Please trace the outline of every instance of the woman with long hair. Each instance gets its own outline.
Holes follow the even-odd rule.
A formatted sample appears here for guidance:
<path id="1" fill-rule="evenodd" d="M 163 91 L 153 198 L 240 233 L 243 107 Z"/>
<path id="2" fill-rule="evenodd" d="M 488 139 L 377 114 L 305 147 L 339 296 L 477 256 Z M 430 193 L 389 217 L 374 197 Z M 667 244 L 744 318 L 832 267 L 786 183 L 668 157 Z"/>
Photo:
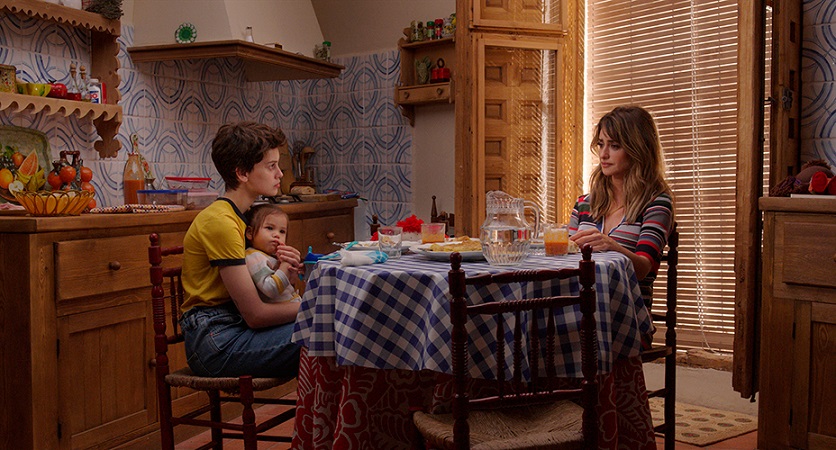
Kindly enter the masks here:
<path id="1" fill-rule="evenodd" d="M 664 178 L 664 162 L 661 145 L 655 121 L 649 112 L 638 106 L 620 106 L 603 116 L 595 127 L 591 149 L 600 161 L 590 176 L 590 192 L 580 197 L 573 210 L 569 226 L 570 238 L 580 246 L 591 244 L 594 251 L 618 251 L 632 260 L 640 284 L 649 287 L 656 278 L 661 256 L 673 223 L 673 198 L 671 190 Z"/>

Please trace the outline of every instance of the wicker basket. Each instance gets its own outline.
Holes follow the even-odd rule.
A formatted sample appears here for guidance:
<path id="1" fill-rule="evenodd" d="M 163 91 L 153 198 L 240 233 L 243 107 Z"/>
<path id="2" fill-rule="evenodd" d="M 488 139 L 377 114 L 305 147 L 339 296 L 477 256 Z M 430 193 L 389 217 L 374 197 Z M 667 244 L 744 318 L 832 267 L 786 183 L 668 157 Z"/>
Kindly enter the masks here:
<path id="1" fill-rule="evenodd" d="M 81 190 L 59 190 L 57 191 L 43 191 L 33 192 L 23 191 L 15 193 L 15 197 L 20 204 L 33 216 L 54 216 L 77 215 L 81 214 L 88 205 L 93 196 L 92 192 Z"/>

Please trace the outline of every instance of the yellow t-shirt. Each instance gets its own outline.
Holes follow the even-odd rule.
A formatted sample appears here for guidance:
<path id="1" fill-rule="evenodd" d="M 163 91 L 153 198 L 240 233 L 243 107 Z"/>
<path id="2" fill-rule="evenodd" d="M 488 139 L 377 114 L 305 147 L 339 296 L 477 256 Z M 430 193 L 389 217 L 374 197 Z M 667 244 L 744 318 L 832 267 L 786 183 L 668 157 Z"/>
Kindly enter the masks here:
<path id="1" fill-rule="evenodd" d="M 197 215 L 185 235 L 182 277 L 185 295 L 182 311 L 184 312 L 195 306 L 215 306 L 231 301 L 230 296 L 219 274 L 219 267 L 245 264 L 245 234 L 246 222 L 244 216 L 230 200 L 222 198 L 211 204 Z"/>

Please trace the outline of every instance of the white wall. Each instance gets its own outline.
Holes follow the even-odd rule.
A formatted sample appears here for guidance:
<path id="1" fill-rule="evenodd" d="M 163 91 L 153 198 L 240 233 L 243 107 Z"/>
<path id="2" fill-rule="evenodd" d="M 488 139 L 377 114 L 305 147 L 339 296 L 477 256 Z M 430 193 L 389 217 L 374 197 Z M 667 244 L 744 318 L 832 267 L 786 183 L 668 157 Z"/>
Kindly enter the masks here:
<path id="1" fill-rule="evenodd" d="M 255 43 L 281 43 L 284 50 L 312 56 L 314 45 L 324 41 L 310 0 L 134 0 L 122 6 L 129 9 L 132 2 L 131 19 L 135 29 L 135 42 L 137 46 L 175 43 L 174 34 L 180 23 L 190 22 L 197 28 L 197 42 L 219 40 L 242 39 L 247 26 L 252 26 Z"/>
<path id="2" fill-rule="evenodd" d="M 402 31 L 413 19 L 426 21 L 446 17 L 455 12 L 456 0 L 311 0 L 324 37 L 332 42 L 332 55 L 345 55 L 362 54 L 391 49 L 397 46 L 398 39 L 403 36 Z"/>

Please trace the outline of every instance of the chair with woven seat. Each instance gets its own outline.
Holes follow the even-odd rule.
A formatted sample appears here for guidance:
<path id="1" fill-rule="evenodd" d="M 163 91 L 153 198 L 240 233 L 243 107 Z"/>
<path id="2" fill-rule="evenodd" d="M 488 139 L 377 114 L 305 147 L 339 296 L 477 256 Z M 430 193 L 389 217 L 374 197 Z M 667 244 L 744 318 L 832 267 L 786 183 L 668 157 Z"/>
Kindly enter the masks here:
<path id="1" fill-rule="evenodd" d="M 256 450 L 258 441 L 290 442 L 292 437 L 264 435 L 266 431 L 295 417 L 295 401 L 281 398 L 256 398 L 254 394 L 294 382 L 296 378 L 255 378 L 251 376 L 229 377 L 203 377 L 195 375 L 187 366 L 171 372 L 169 352 L 174 345 L 183 346 L 183 335 L 179 325 L 180 308 L 184 299 L 181 278 L 180 257 L 174 256 L 183 254 L 183 247 L 161 247 L 159 234 L 151 233 L 148 251 L 152 292 L 156 382 L 162 449 L 174 449 L 174 425 L 185 425 L 211 428 L 211 441 L 198 448 L 203 449 L 223 449 L 223 438 L 242 439 L 246 450 Z M 172 405 L 172 388 L 187 388 L 208 393 L 209 404 L 181 416 L 174 416 Z M 257 423 L 253 404 L 273 404 L 290 406 L 283 411 Z M 241 423 L 223 422 L 221 405 L 225 402 L 237 402 L 242 406 Z M 209 413 L 208 420 L 199 416 Z M 167 322 L 170 328 L 167 332 Z"/>
<path id="2" fill-rule="evenodd" d="M 452 414 L 414 413 L 414 423 L 429 448 L 454 449 L 542 448 L 557 449 L 582 449 L 597 448 L 598 420 L 596 409 L 598 398 L 597 370 L 598 366 L 598 344 L 594 314 L 596 310 L 595 266 L 591 258 L 591 247 L 586 245 L 578 268 L 554 270 L 525 270 L 495 274 L 483 274 L 467 277 L 461 267 L 461 257 L 457 252 L 452 255 L 449 276 L 451 298 L 453 393 Z M 505 342 L 506 331 L 502 314 L 510 314 L 514 319 L 513 329 L 512 364 L 506 368 L 506 345 L 500 345 L 492 352 L 497 362 L 491 370 L 495 377 L 495 392 L 486 395 L 469 391 L 469 329 L 476 331 L 475 317 L 482 319 L 495 318 L 498 341 Z M 582 317 L 579 324 L 583 378 L 579 387 L 564 388 L 556 374 L 557 330 L 555 318 L 562 309 L 580 306 Z M 498 289 L 514 289 L 509 283 L 557 282 L 570 278 L 578 278 L 580 291 L 578 296 L 553 296 L 482 302 L 476 295 Z M 470 285 L 475 300 L 469 303 L 466 290 Z M 528 381 L 522 378 L 526 370 L 530 374 Z M 511 375 L 509 380 L 506 375 L 508 368 Z"/>
<path id="3" fill-rule="evenodd" d="M 653 292 L 650 286 L 642 286 L 642 295 L 649 310 L 653 321 L 664 325 L 666 329 L 664 343 L 654 344 L 642 352 L 642 363 L 649 363 L 664 358 L 664 387 L 654 390 L 648 390 L 648 398 L 664 398 L 664 422 L 654 425 L 654 432 L 665 434 L 665 450 L 671 450 L 675 449 L 675 429 L 676 367 L 676 321 L 678 258 L 679 233 L 675 222 L 668 238 L 668 250 L 662 257 L 662 261 L 666 266 L 666 297 L 665 310 L 661 312 L 654 311 L 653 304 Z"/>

